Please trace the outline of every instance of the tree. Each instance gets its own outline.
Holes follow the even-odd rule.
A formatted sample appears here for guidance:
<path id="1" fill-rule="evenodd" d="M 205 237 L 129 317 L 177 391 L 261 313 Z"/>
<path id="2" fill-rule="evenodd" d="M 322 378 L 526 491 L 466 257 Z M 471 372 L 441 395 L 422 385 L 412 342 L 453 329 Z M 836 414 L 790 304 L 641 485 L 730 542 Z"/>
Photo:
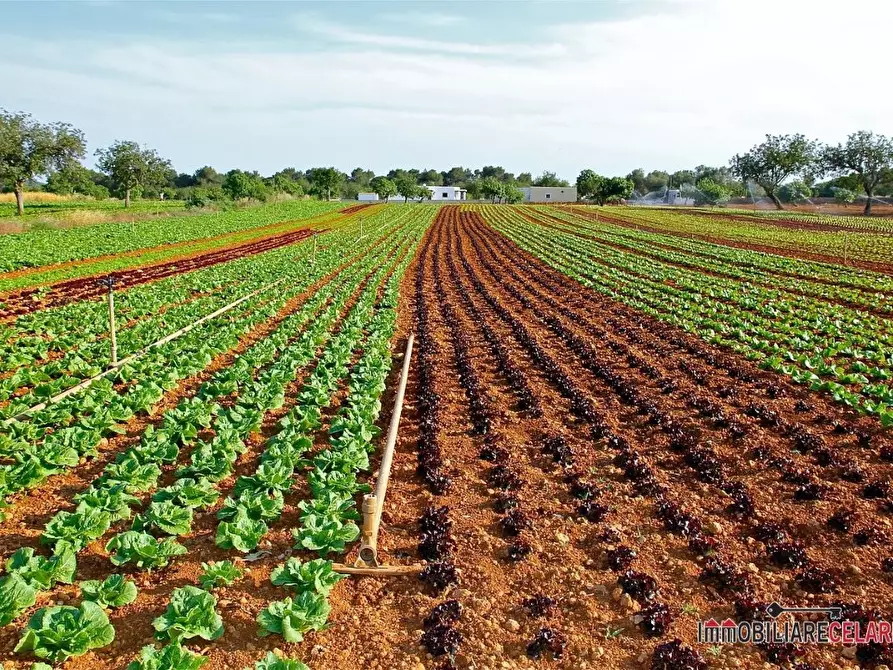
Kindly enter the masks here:
<path id="1" fill-rule="evenodd" d="M 404 199 L 404 203 L 408 201 L 408 199 L 418 197 L 420 190 L 415 178 L 407 172 L 398 177 L 394 182 L 397 194 L 401 195 Z"/>
<path id="2" fill-rule="evenodd" d="M 877 187 L 882 181 L 888 171 L 893 170 L 893 139 L 868 131 L 859 131 L 848 136 L 846 143 L 826 147 L 822 153 L 822 164 L 828 171 L 840 174 L 847 173 L 854 173 L 859 176 L 861 184 L 867 197 L 864 214 L 871 215 L 873 197 Z"/>
<path id="3" fill-rule="evenodd" d="M 332 166 L 327 168 L 315 168 L 311 169 L 310 174 L 311 192 L 320 198 L 328 201 L 336 191 L 337 192 L 343 179 L 343 174 Z"/>
<path id="4" fill-rule="evenodd" d="M 193 187 L 198 184 L 196 180 L 194 175 L 183 173 L 179 173 L 176 177 L 174 181 L 174 186 L 181 189 Z"/>
<path id="5" fill-rule="evenodd" d="M 397 194 L 397 188 L 394 182 L 386 177 L 382 176 L 379 176 L 372 179 L 370 183 L 371 189 L 377 194 L 379 198 L 388 201 L 390 197 Z"/>
<path id="6" fill-rule="evenodd" d="M 836 188 L 834 191 L 834 198 L 837 203 L 846 206 L 856 201 L 857 193 L 851 190 L 843 188 Z"/>
<path id="7" fill-rule="evenodd" d="M 814 166 L 817 158 L 817 144 L 801 134 L 793 135 L 767 135 L 764 143 L 755 146 L 747 153 L 733 157 L 731 163 L 733 173 L 743 181 L 753 181 L 762 188 L 778 209 L 784 209 L 777 192 L 781 184 L 788 179 L 801 174 Z"/>
<path id="8" fill-rule="evenodd" d="M 795 180 L 781 186 L 778 191 L 778 196 L 783 202 L 790 203 L 799 203 L 807 201 L 812 194 L 812 190 L 807 184 L 800 180 Z"/>
<path id="9" fill-rule="evenodd" d="M 198 186 L 190 188 L 187 196 L 185 200 L 186 209 L 201 208 L 213 203 L 219 203 L 225 201 L 227 197 L 221 186 L 213 184 L 205 186 Z"/>
<path id="10" fill-rule="evenodd" d="M 295 195 L 302 195 L 311 191 L 311 185 L 309 179 L 306 177 L 304 172 L 300 172 L 292 167 L 288 167 L 273 174 L 272 179 L 279 184 L 283 179 L 293 183 L 296 189 L 299 188 L 300 192 L 295 191 Z"/>
<path id="11" fill-rule="evenodd" d="M 223 183 L 225 176 L 220 174 L 212 166 L 205 166 L 195 171 L 193 176 L 195 184 L 200 186 L 221 185 Z"/>
<path id="12" fill-rule="evenodd" d="M 633 182 L 625 177 L 613 177 L 604 180 L 601 190 L 598 197 L 600 204 L 615 203 L 628 199 L 631 195 L 633 190 Z"/>
<path id="13" fill-rule="evenodd" d="M 448 172 L 442 173 L 442 184 L 448 186 L 452 185 L 455 186 L 460 185 L 470 180 L 472 176 L 466 169 L 459 166 L 451 168 Z"/>
<path id="14" fill-rule="evenodd" d="M 644 177 L 643 189 L 642 194 L 643 196 L 653 192 L 660 192 L 663 194 L 668 187 L 670 182 L 670 174 L 664 171 L 653 170 Z"/>
<path id="15" fill-rule="evenodd" d="M 586 169 L 581 172 L 576 181 L 578 197 L 592 199 L 600 205 L 619 201 L 629 198 L 634 189 L 634 183 L 631 179 L 623 177 L 606 178 L 597 174 L 593 171 Z"/>
<path id="16" fill-rule="evenodd" d="M 484 166 L 479 172 L 480 179 L 484 179 L 488 177 L 494 177 L 499 181 L 503 181 L 505 174 L 505 169 L 501 166 Z"/>
<path id="17" fill-rule="evenodd" d="M 633 182 L 634 186 L 634 190 L 643 195 L 647 192 L 645 188 L 645 174 L 643 168 L 638 168 L 627 174 L 626 178 Z"/>
<path id="18" fill-rule="evenodd" d="M 686 169 L 677 171 L 669 175 L 668 187 L 677 188 L 681 188 L 682 186 L 687 184 L 692 185 L 696 184 L 697 178 L 695 171 Z"/>
<path id="19" fill-rule="evenodd" d="M 304 195 L 304 191 L 301 184 L 280 173 L 276 173 L 264 182 L 275 192 L 288 194 L 294 196 L 299 197 Z"/>
<path id="20" fill-rule="evenodd" d="M 602 186 L 604 181 L 604 177 L 600 176 L 590 169 L 583 169 L 579 175 L 576 181 L 577 194 L 579 199 L 595 199 L 596 195 L 601 192 Z"/>
<path id="21" fill-rule="evenodd" d="M 555 172 L 545 171 L 533 182 L 533 186 L 546 187 L 566 187 L 570 184 L 565 180 L 558 178 Z"/>
<path id="22" fill-rule="evenodd" d="M 482 194 L 481 180 L 474 179 L 466 182 L 465 186 L 467 193 L 467 198 L 471 200 L 475 200 L 480 199 Z"/>
<path id="23" fill-rule="evenodd" d="M 155 150 L 146 148 L 133 141 L 117 141 L 108 148 L 97 150 L 95 155 L 99 157 L 97 161 L 97 167 L 109 176 L 115 188 L 125 195 L 125 207 L 129 207 L 132 190 L 151 186 L 157 186 L 165 183 L 170 169 L 170 161 L 161 158 Z"/>
<path id="24" fill-rule="evenodd" d="M 101 199 L 103 195 L 108 198 L 108 190 L 95 182 L 93 172 L 77 162 L 72 162 L 58 170 L 48 173 L 45 189 L 47 192 L 65 195 L 80 194 L 95 197 Z"/>
<path id="25" fill-rule="evenodd" d="M 700 202 L 716 205 L 728 202 L 731 196 L 729 189 L 723 184 L 716 181 L 710 178 L 703 178 L 698 183 L 697 188 L 696 199 Z"/>
<path id="26" fill-rule="evenodd" d="M 83 132 L 66 123 L 42 124 L 26 113 L 12 113 L 0 108 L 0 180 L 11 183 L 15 194 L 17 206 L 17 215 L 22 216 L 24 212 L 24 185 L 36 176 L 47 175 L 53 170 L 61 170 L 85 156 L 85 141 Z"/>
<path id="27" fill-rule="evenodd" d="M 533 178 L 530 172 L 524 172 L 519 174 L 516 180 L 518 185 L 523 186 L 531 186 L 533 183 Z"/>
<path id="28" fill-rule="evenodd" d="M 481 181 L 481 194 L 486 198 L 493 200 L 494 202 L 502 197 L 504 193 L 504 186 L 498 178 L 494 176 L 488 176 Z"/>
<path id="29" fill-rule="evenodd" d="M 443 179 L 442 175 L 439 171 L 432 169 L 423 171 L 419 174 L 418 181 L 421 184 L 436 186 L 443 185 Z"/>
<path id="30" fill-rule="evenodd" d="M 524 194 L 519 188 L 512 184 L 505 184 L 503 187 L 503 198 L 506 203 L 513 204 L 523 202 Z"/>
<path id="31" fill-rule="evenodd" d="M 370 170 L 365 170 L 357 166 L 351 173 L 349 178 L 350 182 L 356 184 L 359 189 L 367 189 L 371 181 L 375 176 L 374 172 Z"/>
<path id="32" fill-rule="evenodd" d="M 223 192 L 233 200 L 248 199 L 253 199 L 263 201 L 267 200 L 267 189 L 261 177 L 256 173 L 247 173 L 240 170 L 231 170 L 227 174 L 222 186 Z"/>

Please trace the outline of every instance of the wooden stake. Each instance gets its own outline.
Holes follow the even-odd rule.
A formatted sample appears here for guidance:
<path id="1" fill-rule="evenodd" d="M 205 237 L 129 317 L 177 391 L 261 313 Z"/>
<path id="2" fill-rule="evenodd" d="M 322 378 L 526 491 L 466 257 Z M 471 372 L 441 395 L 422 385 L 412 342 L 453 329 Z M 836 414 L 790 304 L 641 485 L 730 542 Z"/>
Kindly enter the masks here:
<path id="1" fill-rule="evenodd" d="M 25 410 L 12 417 L 6 419 L 2 422 L 3 426 L 9 425 L 14 421 L 34 412 L 39 411 L 79 391 L 88 387 L 97 380 L 106 376 L 118 368 L 130 363 L 140 357 L 153 348 L 161 346 L 184 335 L 203 323 L 232 309 L 255 296 L 286 281 L 287 278 L 281 278 L 254 291 L 178 330 L 146 346 L 140 350 L 126 357 L 104 371 L 60 393 L 46 401 Z"/>
<path id="2" fill-rule="evenodd" d="M 423 570 L 423 566 L 419 564 L 404 566 L 359 567 L 335 563 L 332 567 L 333 571 L 340 574 L 359 576 L 398 576 L 417 575 Z"/>
<path id="3" fill-rule="evenodd" d="M 111 353 L 110 354 L 111 366 L 113 367 L 117 365 L 117 352 L 116 329 L 114 297 L 113 287 L 114 283 L 113 278 L 110 278 L 108 293 L 108 303 L 110 330 Z"/>
<path id="4" fill-rule="evenodd" d="M 387 438 L 374 493 L 364 497 L 363 507 L 364 525 L 358 559 L 356 565 L 358 567 L 378 566 L 377 555 L 377 538 L 380 526 L 382 512 L 388 485 L 404 398 L 414 341 L 414 332 L 408 338 L 402 369 Z"/>

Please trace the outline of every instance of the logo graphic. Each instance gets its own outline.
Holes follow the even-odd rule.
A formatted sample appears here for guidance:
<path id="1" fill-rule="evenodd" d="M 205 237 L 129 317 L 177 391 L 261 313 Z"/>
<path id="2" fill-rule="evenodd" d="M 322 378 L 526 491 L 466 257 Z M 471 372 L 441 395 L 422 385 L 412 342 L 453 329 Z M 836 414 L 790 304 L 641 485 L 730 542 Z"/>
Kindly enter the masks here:
<path id="1" fill-rule="evenodd" d="M 739 644 L 828 644 L 849 646 L 868 643 L 893 644 L 893 624 L 889 621 L 871 621 L 864 623 L 858 621 L 842 620 L 842 607 L 785 607 L 774 601 L 765 610 L 770 619 L 739 622 L 729 618 L 720 622 L 713 618 L 698 623 L 698 642 L 714 645 Z M 825 614 L 827 619 L 814 620 L 810 619 L 802 620 L 792 618 L 778 619 L 783 614 L 799 615 L 808 614 Z"/>

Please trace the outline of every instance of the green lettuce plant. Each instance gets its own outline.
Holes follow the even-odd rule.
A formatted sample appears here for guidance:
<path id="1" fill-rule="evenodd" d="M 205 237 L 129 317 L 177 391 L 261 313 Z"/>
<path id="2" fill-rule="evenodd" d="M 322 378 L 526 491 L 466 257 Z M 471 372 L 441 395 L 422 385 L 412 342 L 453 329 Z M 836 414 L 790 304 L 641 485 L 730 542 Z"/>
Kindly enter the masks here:
<path id="1" fill-rule="evenodd" d="M 295 643 L 302 642 L 305 633 L 312 631 L 318 631 L 324 628 L 330 611 L 330 607 L 325 597 L 310 591 L 305 591 L 292 598 L 272 602 L 258 614 L 257 620 L 259 627 L 258 635 L 263 636 L 274 634 L 281 635 L 286 641 Z"/>
<path id="2" fill-rule="evenodd" d="M 15 653 L 30 652 L 36 657 L 49 660 L 54 663 L 64 661 L 70 657 L 82 655 L 90 650 L 106 646 L 114 640 L 115 632 L 102 608 L 97 603 L 86 601 L 78 607 L 58 606 L 39 609 L 31 618 L 20 641 L 15 648 Z"/>
<path id="3" fill-rule="evenodd" d="M 237 567 L 229 560 L 217 562 L 202 563 L 203 572 L 199 579 L 199 583 L 203 589 L 210 589 L 221 586 L 229 586 L 242 577 L 245 572 Z"/>
<path id="4" fill-rule="evenodd" d="M 215 609 L 217 600 L 210 592 L 188 585 L 175 590 L 165 613 L 154 620 L 153 625 L 156 631 L 156 638 L 163 640 L 168 639 L 175 642 L 196 637 L 211 641 L 218 638 L 225 632 L 222 619 Z"/>
<path id="5" fill-rule="evenodd" d="M 116 608 L 132 603 L 137 597 L 137 588 L 134 582 L 119 574 L 111 574 L 104 580 L 90 580 L 82 582 L 80 586 L 84 600 L 95 602 L 105 608 L 109 607 Z"/>

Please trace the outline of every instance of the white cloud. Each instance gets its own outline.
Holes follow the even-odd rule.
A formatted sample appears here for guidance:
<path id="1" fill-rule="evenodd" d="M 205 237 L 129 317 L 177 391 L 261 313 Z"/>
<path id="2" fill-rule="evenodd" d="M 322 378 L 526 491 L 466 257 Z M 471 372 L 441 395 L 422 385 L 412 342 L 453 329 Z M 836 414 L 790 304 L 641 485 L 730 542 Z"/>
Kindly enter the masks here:
<path id="1" fill-rule="evenodd" d="M 429 12 L 409 11 L 404 12 L 390 12 L 382 15 L 383 19 L 389 22 L 398 23 L 405 23 L 423 26 L 440 27 L 456 26 L 466 22 L 465 18 L 459 15 L 442 13 L 434 11 Z"/>
<path id="2" fill-rule="evenodd" d="M 232 24 L 237 22 L 239 18 L 238 15 L 232 13 L 212 11 L 179 11 L 176 9 L 166 9 L 164 10 L 153 10 L 150 14 L 151 16 L 173 24 L 178 24 L 195 25 L 203 22 L 215 24 Z"/>
<path id="3" fill-rule="evenodd" d="M 731 155 L 748 148 L 766 133 L 802 132 L 828 142 L 864 127 L 893 136 L 893 96 L 878 80 L 887 57 L 885 42 L 865 33 L 862 16 L 879 26 L 893 24 L 893 5 L 867 0 L 849 0 L 846 15 L 852 22 L 830 20 L 841 13 L 830 0 L 756 0 L 750 3 L 684 0 L 663 2 L 658 13 L 610 22 L 575 23 L 553 27 L 543 42 L 523 46 L 473 42 L 426 40 L 404 35 L 383 35 L 315 22 L 304 30 L 336 42 L 325 49 L 286 50 L 280 45 L 203 45 L 142 40 L 119 44 L 4 38 L 0 41 L 0 65 L 5 64 L 6 107 L 29 109 L 41 118 L 69 120 L 83 127 L 94 146 L 129 137 L 157 147 L 183 171 L 207 163 L 272 171 L 286 165 L 335 164 L 346 170 L 360 164 L 381 171 L 396 166 L 504 165 L 513 172 L 553 169 L 572 179 L 583 167 L 619 174 L 636 167 L 677 169 L 702 163 L 725 164 Z"/>
<path id="4" fill-rule="evenodd" d="M 556 56 L 565 52 L 560 44 L 483 44 L 458 41 L 435 40 L 403 35 L 388 34 L 355 30 L 342 25 L 320 20 L 314 16 L 301 14 L 292 18 L 293 23 L 299 30 L 349 45 L 378 47 L 386 49 L 414 50 L 432 53 L 445 53 L 478 56 L 496 56 L 526 58 Z"/>

